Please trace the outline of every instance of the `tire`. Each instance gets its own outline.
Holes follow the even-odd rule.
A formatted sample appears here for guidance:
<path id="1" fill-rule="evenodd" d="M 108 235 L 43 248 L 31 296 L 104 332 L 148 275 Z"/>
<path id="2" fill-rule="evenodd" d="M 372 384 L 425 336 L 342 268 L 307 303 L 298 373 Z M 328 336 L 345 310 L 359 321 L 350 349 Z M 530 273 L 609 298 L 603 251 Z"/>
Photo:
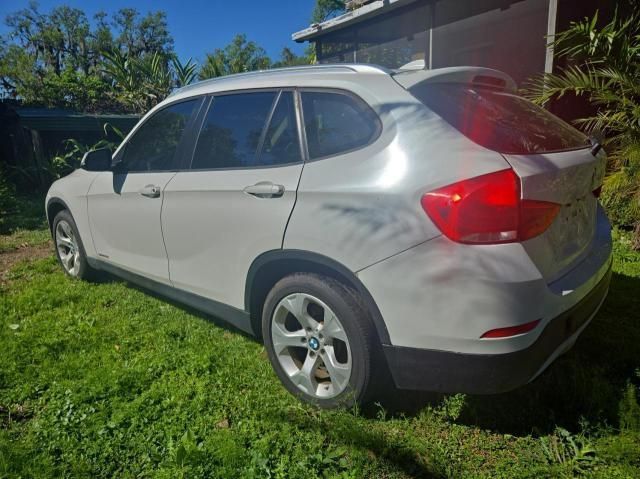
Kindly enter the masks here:
<path id="1" fill-rule="evenodd" d="M 381 357 L 379 342 L 367 310 L 358 293 L 332 278 L 311 273 L 297 273 L 288 276 L 277 282 L 267 296 L 262 314 L 262 328 L 265 347 L 274 370 L 287 390 L 302 401 L 327 409 L 363 405 L 371 401 L 374 395 L 373 374 Z"/>
<path id="2" fill-rule="evenodd" d="M 95 278 L 97 272 L 88 263 L 86 253 L 74 219 L 68 210 L 63 210 L 58 213 L 53 220 L 52 229 L 52 233 L 56 255 L 59 263 L 64 272 L 70 277 L 87 280 Z"/>

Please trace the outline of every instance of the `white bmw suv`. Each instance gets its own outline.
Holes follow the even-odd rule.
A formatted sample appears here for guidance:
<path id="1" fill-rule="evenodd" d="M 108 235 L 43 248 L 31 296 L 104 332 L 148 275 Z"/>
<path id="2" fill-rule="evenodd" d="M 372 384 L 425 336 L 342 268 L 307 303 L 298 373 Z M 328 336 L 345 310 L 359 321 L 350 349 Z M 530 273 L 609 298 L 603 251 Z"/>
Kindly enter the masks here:
<path id="1" fill-rule="evenodd" d="M 324 408 L 372 400 L 387 374 L 399 388 L 486 393 L 507 391 L 532 380 L 572 345 L 595 314 L 608 292 L 611 261 L 610 225 L 597 199 L 605 170 L 605 156 L 598 144 L 546 111 L 515 95 L 513 79 L 498 71 L 474 67 L 391 71 L 368 65 L 325 65 L 243 74 L 198 83 L 179 90 L 146 114 L 114 154 L 102 149 L 87 154 L 80 169 L 53 184 L 46 199 L 46 209 L 60 264 L 68 275 L 85 279 L 100 269 L 223 319 L 263 340 L 274 370 L 290 393 Z"/>

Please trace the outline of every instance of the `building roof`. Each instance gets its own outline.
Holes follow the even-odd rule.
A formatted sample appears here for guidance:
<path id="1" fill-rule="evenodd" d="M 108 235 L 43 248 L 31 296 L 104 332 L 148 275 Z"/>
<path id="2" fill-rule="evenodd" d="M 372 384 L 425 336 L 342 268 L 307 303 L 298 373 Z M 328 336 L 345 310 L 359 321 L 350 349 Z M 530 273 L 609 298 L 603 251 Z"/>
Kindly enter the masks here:
<path id="1" fill-rule="evenodd" d="M 19 118 L 22 125 L 33 130 L 44 131 L 103 131 L 104 124 L 107 123 L 121 130 L 128 131 L 136 124 L 140 117 L 139 115 L 127 114 L 95 114 L 83 113 L 61 109 L 36 108 L 28 107 L 19 107 L 13 109 Z"/>
<path id="2" fill-rule="evenodd" d="M 292 39 L 297 42 L 302 42 L 312 40 L 327 33 L 364 20 L 369 19 L 397 8 L 417 1 L 419 0 L 375 0 L 360 7 L 337 17 L 328 20 L 319 24 L 312 24 L 307 28 L 299 31 L 292 34 Z"/>

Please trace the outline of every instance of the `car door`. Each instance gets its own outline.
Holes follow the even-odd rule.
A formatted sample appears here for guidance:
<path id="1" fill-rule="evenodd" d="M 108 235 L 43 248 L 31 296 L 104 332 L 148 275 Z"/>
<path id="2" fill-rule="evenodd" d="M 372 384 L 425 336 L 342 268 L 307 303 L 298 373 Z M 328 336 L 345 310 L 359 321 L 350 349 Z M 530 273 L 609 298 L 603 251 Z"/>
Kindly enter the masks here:
<path id="1" fill-rule="evenodd" d="M 201 98 L 171 104 L 155 112 L 144 121 L 127 140 L 116 156 L 117 164 L 112 171 L 99 173 L 88 191 L 88 211 L 94 245 L 100 258 L 122 268 L 169 284 L 168 262 L 163 240 L 160 219 L 164 189 L 184 161 L 183 138 Z"/>
<path id="2" fill-rule="evenodd" d="M 246 275 L 253 260 L 265 251 L 281 248 L 285 229 L 296 199 L 296 191 L 303 165 L 303 156 L 300 144 L 298 118 L 294 91 L 263 91 L 215 95 L 210 101 L 194 150 L 190 171 L 180 171 L 166 188 L 162 218 L 164 237 L 169 259 L 170 279 L 175 286 L 193 293 L 240 308 L 244 308 L 244 292 Z"/>

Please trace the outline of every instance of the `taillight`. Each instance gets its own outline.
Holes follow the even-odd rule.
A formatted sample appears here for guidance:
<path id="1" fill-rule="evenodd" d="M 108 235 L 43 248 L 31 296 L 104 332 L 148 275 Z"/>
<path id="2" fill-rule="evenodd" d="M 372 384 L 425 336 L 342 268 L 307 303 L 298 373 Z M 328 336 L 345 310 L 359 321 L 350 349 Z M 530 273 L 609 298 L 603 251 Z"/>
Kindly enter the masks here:
<path id="1" fill-rule="evenodd" d="M 540 322 L 540 320 L 536 320 L 531 322 L 519 325 L 502 328 L 494 329 L 486 332 L 482 334 L 481 338 L 486 339 L 494 339 L 510 337 L 525 333 L 530 331 L 534 329 Z"/>
<path id="2" fill-rule="evenodd" d="M 457 242 L 471 244 L 490 244 L 523 241 L 539 235 L 549 227 L 560 209 L 560 205 L 548 202 L 520 199 L 520 179 L 511 168 L 454 183 L 424 194 L 421 200 L 422 207 L 439 229 L 449 238 Z"/>

